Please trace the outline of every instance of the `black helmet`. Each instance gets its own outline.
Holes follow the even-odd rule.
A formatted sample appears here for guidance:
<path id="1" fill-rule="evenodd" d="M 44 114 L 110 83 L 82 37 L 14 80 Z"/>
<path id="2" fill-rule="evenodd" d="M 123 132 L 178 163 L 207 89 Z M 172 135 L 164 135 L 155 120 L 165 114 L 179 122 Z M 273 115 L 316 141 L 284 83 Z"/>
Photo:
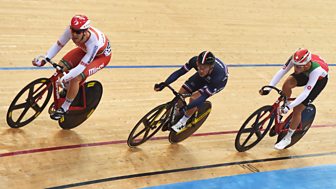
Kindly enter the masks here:
<path id="1" fill-rule="evenodd" d="M 209 51 L 204 51 L 200 53 L 197 59 L 198 64 L 205 65 L 214 65 L 215 61 L 215 56 Z"/>

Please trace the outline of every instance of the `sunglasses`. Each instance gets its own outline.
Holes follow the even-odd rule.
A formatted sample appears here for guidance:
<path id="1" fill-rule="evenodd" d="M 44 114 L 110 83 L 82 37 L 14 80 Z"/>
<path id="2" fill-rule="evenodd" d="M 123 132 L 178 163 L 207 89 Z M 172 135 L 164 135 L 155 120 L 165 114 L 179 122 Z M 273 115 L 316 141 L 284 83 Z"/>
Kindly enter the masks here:
<path id="1" fill-rule="evenodd" d="M 80 34 L 86 30 L 77 30 L 70 28 L 72 33 Z"/>
<path id="2" fill-rule="evenodd" d="M 304 65 L 294 65 L 295 67 L 300 68 L 304 68 L 306 66 Z"/>

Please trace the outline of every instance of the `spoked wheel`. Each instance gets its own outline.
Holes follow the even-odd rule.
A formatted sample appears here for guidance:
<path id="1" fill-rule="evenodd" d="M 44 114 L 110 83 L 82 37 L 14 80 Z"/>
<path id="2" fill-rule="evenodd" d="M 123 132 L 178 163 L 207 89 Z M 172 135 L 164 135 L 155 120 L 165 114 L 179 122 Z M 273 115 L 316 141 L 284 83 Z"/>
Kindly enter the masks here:
<path id="1" fill-rule="evenodd" d="M 200 128 L 205 121 L 209 115 L 211 111 L 211 102 L 207 101 L 203 103 L 203 104 L 195 114 L 191 117 L 187 123 L 187 126 L 181 132 L 177 133 L 175 131 L 171 131 L 168 138 L 170 143 L 176 143 L 180 142 L 184 140 L 190 136 L 196 131 Z"/>
<path id="2" fill-rule="evenodd" d="M 286 147 L 287 148 L 291 147 L 292 146 L 298 142 L 307 132 L 311 126 L 314 120 L 316 113 L 316 107 L 312 104 L 308 105 L 301 114 L 302 118 L 301 121 L 302 125 L 302 129 L 300 130 L 295 131 L 295 132 L 292 137 L 291 144 Z M 286 132 L 281 132 L 278 136 L 277 140 L 276 144 L 277 143 L 288 133 Z M 285 128 L 289 128 L 290 120 L 292 119 L 288 119 L 288 124 L 287 122 Z"/>
<path id="3" fill-rule="evenodd" d="M 8 108 L 7 115 L 6 119 L 9 126 L 13 128 L 17 128 L 22 127 L 26 125 L 35 119 L 43 110 L 48 103 L 50 98 L 52 94 L 52 85 L 49 85 L 51 81 L 47 78 L 41 78 L 33 81 L 23 88 L 16 96 Z"/>
<path id="4" fill-rule="evenodd" d="M 127 143 L 129 147 L 134 147 L 139 145 L 145 142 L 157 133 L 165 123 L 166 122 L 169 111 L 167 111 L 168 105 L 169 104 L 163 104 L 156 107 L 146 114 L 135 126 L 132 130 L 128 138 Z"/>
<path id="5" fill-rule="evenodd" d="M 235 141 L 235 147 L 237 151 L 242 152 L 249 150 L 260 142 L 266 134 L 270 128 L 274 120 L 274 116 L 271 112 L 273 108 L 269 105 L 260 108 L 250 115 L 246 121 L 243 124 L 237 134 Z"/>

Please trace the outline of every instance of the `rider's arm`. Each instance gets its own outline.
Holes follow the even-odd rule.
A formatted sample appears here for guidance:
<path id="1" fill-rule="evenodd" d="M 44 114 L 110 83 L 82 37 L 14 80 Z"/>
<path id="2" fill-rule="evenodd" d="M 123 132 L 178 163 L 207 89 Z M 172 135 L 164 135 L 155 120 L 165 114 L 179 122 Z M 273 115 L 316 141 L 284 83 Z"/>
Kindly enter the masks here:
<path id="1" fill-rule="evenodd" d="M 65 82 L 69 81 L 72 79 L 76 77 L 84 71 L 86 67 L 95 57 L 99 49 L 97 45 L 93 45 L 89 44 L 92 42 L 87 42 L 86 47 L 87 45 L 87 51 L 86 55 L 82 58 L 81 62 L 74 68 L 70 70 L 68 74 L 64 75 L 62 79 Z"/>
<path id="2" fill-rule="evenodd" d="M 196 63 L 197 57 L 195 57 L 197 56 L 193 57 L 183 66 L 178 70 L 174 72 L 166 79 L 165 83 L 168 84 L 172 83 L 178 79 L 180 77 L 185 74 L 191 69 L 195 67 L 196 67 Z"/>
<path id="3" fill-rule="evenodd" d="M 214 94 L 223 89 L 221 88 L 217 88 L 216 82 L 213 83 L 205 86 L 201 89 L 199 91 L 201 95 L 201 96 L 194 100 L 189 104 L 188 104 L 186 108 L 187 110 L 198 106 L 205 102 L 205 100 Z"/>
<path id="4" fill-rule="evenodd" d="M 293 66 L 294 65 L 291 60 L 292 58 L 291 56 L 286 63 L 274 76 L 269 84 L 271 86 L 275 86 L 281 79 Z"/>
<path id="5" fill-rule="evenodd" d="M 57 42 L 53 44 L 53 45 L 48 51 L 46 55 L 49 59 L 52 59 L 65 45 L 71 38 L 71 32 L 69 27 L 67 27 L 65 31 L 61 37 L 59 38 Z"/>
<path id="6" fill-rule="evenodd" d="M 180 77 L 186 73 L 188 72 L 183 68 L 185 67 L 181 67 L 180 69 L 174 72 L 166 79 L 165 83 L 168 84 L 172 83 L 178 79 Z"/>
<path id="7" fill-rule="evenodd" d="M 320 67 L 318 68 L 317 68 L 309 74 L 309 79 L 307 83 L 304 88 L 304 91 L 293 101 L 287 106 L 291 109 L 295 107 L 301 103 L 307 98 L 311 91 L 314 87 L 317 82 L 319 77 L 323 74 L 324 70 Z"/>

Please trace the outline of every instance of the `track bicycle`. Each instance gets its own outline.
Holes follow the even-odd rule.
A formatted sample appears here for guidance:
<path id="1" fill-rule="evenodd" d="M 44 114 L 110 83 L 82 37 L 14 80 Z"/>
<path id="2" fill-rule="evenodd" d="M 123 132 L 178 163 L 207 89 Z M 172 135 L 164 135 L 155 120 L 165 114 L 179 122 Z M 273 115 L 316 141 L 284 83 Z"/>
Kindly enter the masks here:
<path id="1" fill-rule="evenodd" d="M 169 84 L 165 88 L 169 88 L 175 96 L 172 100 L 166 103 L 160 105 L 154 108 L 150 111 L 143 117 L 139 120 L 130 133 L 128 138 L 127 143 L 129 147 L 135 147 L 145 142 L 155 135 L 159 130 L 165 131 L 169 131 L 168 139 L 170 143 L 177 143 L 182 141 L 191 136 L 194 132 L 200 128 L 205 121 L 209 115 L 211 111 L 211 102 L 205 101 L 198 109 L 189 119 L 184 129 L 177 133 L 170 128 L 183 116 L 184 112 L 182 111 L 186 104 L 185 98 L 190 97 L 192 94 L 180 94 L 173 89 Z"/>
<path id="2" fill-rule="evenodd" d="M 275 90 L 280 96 L 273 105 L 267 105 L 262 107 L 258 109 L 249 116 L 243 124 L 239 130 L 236 136 L 235 143 L 235 147 L 237 151 L 242 152 L 246 151 L 252 148 L 256 145 L 262 140 L 269 130 L 270 130 L 269 136 L 273 137 L 274 136 L 278 135 L 276 143 L 277 143 L 287 134 L 292 116 L 292 112 L 282 121 L 281 121 L 283 117 L 280 113 L 280 104 L 283 103 L 282 106 L 284 106 L 289 101 L 295 100 L 295 98 L 287 98 L 280 89 L 272 86 L 265 86 L 261 89 L 269 88 Z M 311 126 L 314 120 L 316 113 L 316 108 L 313 104 L 309 104 L 302 112 L 302 118 L 300 123 L 292 137 L 291 144 L 285 148 L 288 148 L 298 142 L 307 132 Z M 272 124 L 274 126 L 271 128 Z"/>
<path id="3" fill-rule="evenodd" d="M 58 83 L 57 81 L 64 72 L 62 67 L 49 59 L 47 59 L 43 56 L 39 56 L 38 59 L 42 58 L 51 64 L 57 71 L 49 78 L 40 78 L 33 81 L 24 87 L 16 96 L 11 103 L 8 109 L 6 119 L 8 125 L 12 128 L 19 128 L 28 124 L 38 117 L 47 105 L 52 95 L 53 95 L 53 102 L 48 109 L 48 113 L 51 114 L 61 106 L 65 100 L 65 96 L 60 96 L 60 91 L 64 86 Z M 102 96 L 103 88 L 99 81 L 90 81 L 81 83 L 78 94 L 72 103 L 69 109 L 63 117 L 58 121 L 59 125 L 62 129 L 71 129 L 77 127 L 87 119 L 95 110 L 99 103 Z"/>

